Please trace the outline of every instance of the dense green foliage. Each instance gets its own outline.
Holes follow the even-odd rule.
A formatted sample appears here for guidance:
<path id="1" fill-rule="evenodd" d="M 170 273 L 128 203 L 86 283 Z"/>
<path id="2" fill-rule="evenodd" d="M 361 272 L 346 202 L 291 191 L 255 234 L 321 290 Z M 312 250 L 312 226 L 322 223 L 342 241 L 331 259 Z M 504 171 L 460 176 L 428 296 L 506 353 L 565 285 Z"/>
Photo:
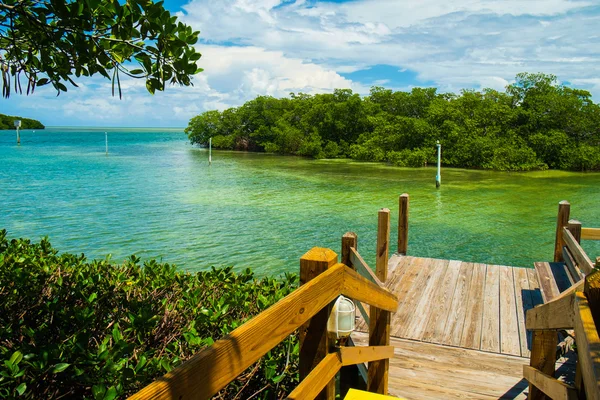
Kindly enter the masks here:
<path id="1" fill-rule="evenodd" d="M 438 139 L 443 147 L 443 164 L 447 166 L 504 170 L 512 171 L 551 168 L 579 170 L 600 170 L 600 106 L 594 103 L 589 92 L 560 85 L 552 74 L 518 74 L 515 83 L 507 87 L 505 92 L 488 89 L 481 91 L 465 90 L 459 95 L 438 93 L 435 88 L 415 88 L 410 92 L 396 92 L 379 87 L 372 88 L 369 96 L 363 98 L 347 89 L 317 95 L 295 94 L 283 99 L 261 96 L 238 107 L 220 111 L 209 111 L 193 118 L 186 129 L 190 142 L 206 146 L 210 137 L 215 148 L 271 152 L 323 158 L 347 157 L 367 161 L 385 161 L 401 166 L 422 166 L 435 161 L 435 144 Z"/>
<path id="2" fill-rule="evenodd" d="M 21 129 L 44 129 L 45 127 L 41 122 L 37 120 L 8 115 L 0 114 L 0 130 L 16 129 L 14 125 L 14 120 L 21 120 Z"/>
<path id="3" fill-rule="evenodd" d="M 68 83 L 77 86 L 72 78 L 99 74 L 113 81 L 113 95 L 116 87 L 121 94 L 120 73 L 145 80 L 148 91 L 163 90 L 167 82 L 191 86 L 191 76 L 200 71 L 196 63 L 201 56 L 193 46 L 197 41 L 199 33 L 180 22 L 165 9 L 162 1 L 142 0 L 2 0 L 0 4 L 0 67 L 3 97 L 9 97 L 12 89 L 21 94 L 25 86 L 27 94 L 34 91 L 37 86 L 52 84 L 59 94 L 66 91 Z"/>
<path id="4" fill-rule="evenodd" d="M 0 234 L 0 398 L 88 398 L 108 400 L 133 393 L 241 324 L 290 292 L 296 286 L 296 276 L 286 275 L 281 280 L 269 278 L 256 279 L 250 271 L 235 273 L 229 268 L 193 273 L 180 272 L 172 265 L 149 261 L 140 266 L 139 258 L 132 256 L 121 265 L 111 264 L 110 259 L 87 262 L 85 255 L 59 254 L 45 238 L 38 245 L 26 240 L 7 240 L 4 229 Z M 255 398 L 279 398 L 297 384 L 298 341 L 293 334 L 218 394 L 216 398 L 248 398 L 259 391 Z"/>

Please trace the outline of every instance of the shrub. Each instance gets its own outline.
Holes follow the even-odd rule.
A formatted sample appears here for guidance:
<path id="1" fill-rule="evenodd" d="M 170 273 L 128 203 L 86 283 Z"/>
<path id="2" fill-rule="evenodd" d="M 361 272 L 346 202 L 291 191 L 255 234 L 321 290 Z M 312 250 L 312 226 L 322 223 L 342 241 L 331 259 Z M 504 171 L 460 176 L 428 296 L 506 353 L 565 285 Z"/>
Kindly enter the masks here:
<path id="1" fill-rule="evenodd" d="M 109 259 L 89 261 L 83 255 L 59 254 L 45 238 L 38 245 L 22 239 L 7 241 L 5 229 L 0 234 L 0 364 L 0 399 L 21 396 L 28 398 L 79 398 L 110 399 L 130 395 L 223 336 L 289 293 L 296 286 L 296 276 L 287 274 L 280 279 L 267 278 L 257 279 L 249 269 L 236 274 L 231 267 L 194 273 L 177 270 L 175 266 L 150 260 L 140 265 L 140 259 L 133 255 L 122 264 L 112 264 Z M 218 398 L 247 398 L 260 391 L 256 398 L 281 397 L 298 383 L 297 364 L 298 344 L 296 335 L 292 335 L 220 393 Z"/>

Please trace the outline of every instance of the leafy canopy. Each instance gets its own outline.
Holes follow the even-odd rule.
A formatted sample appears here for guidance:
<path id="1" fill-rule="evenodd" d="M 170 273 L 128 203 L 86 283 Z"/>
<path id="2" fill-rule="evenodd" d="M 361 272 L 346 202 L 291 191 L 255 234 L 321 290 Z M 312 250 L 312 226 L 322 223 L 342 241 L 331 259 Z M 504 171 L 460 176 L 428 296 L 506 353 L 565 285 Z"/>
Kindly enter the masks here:
<path id="1" fill-rule="evenodd" d="M 192 46 L 197 43 L 199 32 L 180 22 L 165 9 L 162 1 L 155 3 L 150 0 L 129 0 L 122 2 L 115 0 L 0 0 L 0 67 L 2 78 L 2 95 L 7 99 L 13 90 L 21 94 L 25 85 L 27 94 L 32 93 L 37 86 L 52 84 L 59 94 L 67 91 L 67 82 L 77 87 L 72 77 L 100 75 L 112 80 L 112 91 L 114 96 L 116 86 L 121 96 L 120 74 L 145 80 L 147 89 L 151 93 L 164 89 L 167 82 L 188 86 L 192 85 L 191 76 L 201 71 L 196 63 L 202 55 Z"/>

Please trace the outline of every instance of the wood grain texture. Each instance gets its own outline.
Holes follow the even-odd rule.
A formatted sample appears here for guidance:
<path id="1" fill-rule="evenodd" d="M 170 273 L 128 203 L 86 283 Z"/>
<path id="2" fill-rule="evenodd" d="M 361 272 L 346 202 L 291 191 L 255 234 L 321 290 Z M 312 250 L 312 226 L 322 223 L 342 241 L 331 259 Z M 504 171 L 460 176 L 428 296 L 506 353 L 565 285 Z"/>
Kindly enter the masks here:
<path id="1" fill-rule="evenodd" d="M 300 383 L 287 397 L 287 399 L 294 400 L 306 400 L 314 399 L 329 385 L 331 381 L 335 381 L 335 376 L 342 366 L 342 364 L 338 353 L 329 353 L 319 363 Z"/>
<path id="2" fill-rule="evenodd" d="M 521 350 L 519 332 L 516 298 L 512 268 L 504 266 L 499 266 L 500 289 L 500 352 L 504 354 L 521 355 Z"/>
<path id="3" fill-rule="evenodd" d="M 445 270 L 444 278 L 439 287 L 438 292 L 434 300 L 435 307 L 429 317 L 423 336 L 423 340 L 435 343 L 441 343 L 444 337 L 446 322 L 449 316 L 449 312 L 452 302 L 460 270 L 461 261 L 451 260 Z"/>
<path id="4" fill-rule="evenodd" d="M 600 228 L 582 228 L 581 233 L 581 239 L 590 240 L 600 240 Z"/>
<path id="5" fill-rule="evenodd" d="M 434 301 L 434 297 L 438 290 L 444 275 L 444 271 L 448 264 L 447 260 L 433 260 L 429 263 L 429 267 L 423 280 L 424 288 L 420 293 L 415 294 L 416 305 L 413 306 L 403 303 L 403 310 L 409 313 L 403 324 L 398 317 L 398 312 L 393 319 L 393 324 L 392 335 L 410 339 L 421 340 L 428 321 L 427 317 L 437 305 Z"/>
<path id="6" fill-rule="evenodd" d="M 327 324 L 332 307 L 329 303 L 300 328 L 299 333 L 299 343 L 300 347 L 299 362 L 299 372 L 301 380 L 308 376 L 315 367 L 327 356 L 330 347 L 334 345 L 334 339 L 328 335 L 327 328 Z M 329 249 L 314 247 L 302 256 L 300 260 L 300 281 L 301 287 L 323 274 L 330 268 L 336 265 L 338 258 L 336 253 Z M 331 380 L 317 397 L 323 400 L 333 400 L 335 397 L 335 381 Z M 338 268 L 345 270 L 349 269 L 342 264 L 338 264 Z"/>
<path id="7" fill-rule="evenodd" d="M 553 400 L 575 400 L 578 398 L 575 389 L 571 386 L 548 375 L 530 366 L 524 365 L 523 368 L 523 375 L 530 383 L 543 392 Z"/>
<path id="8" fill-rule="evenodd" d="M 488 266 L 486 278 L 486 282 L 484 295 L 483 316 L 481 343 L 480 349 L 485 351 L 496 352 L 500 352 L 500 298 L 499 269 L 497 266 Z"/>
<path id="9" fill-rule="evenodd" d="M 299 288 L 260 314 L 233 331 L 229 335 L 197 353 L 192 358 L 135 394 L 130 398 L 135 399 L 209 398 L 225 386 L 247 368 L 326 306 L 339 295 L 343 282 L 344 266 L 340 264 L 329 269 L 318 277 Z M 269 326 L 269 336 L 265 335 L 265 326 Z"/>
<path id="10" fill-rule="evenodd" d="M 577 263 L 570 252 L 567 246 L 563 246 L 563 257 L 565 264 L 574 283 L 576 283 L 583 279 L 583 275 L 577 265 Z"/>
<path id="11" fill-rule="evenodd" d="M 405 193 L 399 196 L 399 207 L 398 230 L 398 253 L 405 255 L 407 254 L 408 242 L 408 231 L 409 209 L 409 195 Z"/>
<path id="12" fill-rule="evenodd" d="M 566 329 L 572 329 L 574 325 L 574 315 L 573 311 L 574 303 L 574 293 L 569 296 L 562 297 L 541 305 L 539 305 L 527 311 L 526 324 L 526 329 L 531 330 Z"/>
<path id="13" fill-rule="evenodd" d="M 390 209 L 384 208 L 378 211 L 377 247 L 376 256 L 376 275 L 380 281 L 385 282 L 387 279 L 387 269 L 389 257 L 390 222 Z"/>
<path id="14" fill-rule="evenodd" d="M 351 248 L 358 249 L 358 237 L 356 233 L 352 232 L 347 232 L 342 236 L 341 245 L 341 258 L 340 262 L 354 269 L 356 268 L 352 264 L 350 257 L 351 252 Z"/>
<path id="15" fill-rule="evenodd" d="M 521 350 L 521 357 L 530 357 L 530 336 L 527 331 L 525 325 L 526 318 L 525 317 L 527 311 L 533 307 L 530 293 L 529 292 L 529 284 L 526 269 L 522 268 L 513 268 L 516 304 Z"/>
<path id="16" fill-rule="evenodd" d="M 600 399 L 600 338 L 592 316 L 588 301 L 583 293 L 576 293 L 574 308 L 575 316 L 575 333 L 577 340 L 577 347 L 578 359 L 581 364 L 581 373 L 583 380 L 587 399 Z"/>
<path id="17" fill-rule="evenodd" d="M 564 244 L 562 229 L 568 225 L 569 216 L 570 212 L 570 205 L 568 201 L 564 200 L 559 203 L 558 210 L 556 231 L 555 240 L 554 258 L 553 261 L 558 262 L 562 261 L 562 247 Z"/>
<path id="18" fill-rule="evenodd" d="M 355 271 L 341 264 L 337 264 L 343 267 L 343 284 L 341 288 L 341 294 L 350 298 L 360 301 L 387 311 L 395 312 L 399 303 L 397 297 L 385 288 L 376 285 L 360 275 Z"/>
<path id="19" fill-rule="evenodd" d="M 594 268 L 594 266 L 592 262 L 581 246 L 579 244 L 571 233 L 567 228 L 563 228 L 563 239 L 577 263 L 581 271 L 586 275 L 592 272 Z"/>
<path id="20" fill-rule="evenodd" d="M 532 344 L 530 362 L 530 366 L 550 376 L 553 376 L 555 371 L 556 349 L 558 336 L 556 331 L 534 331 L 532 334 Z M 529 386 L 529 399 L 534 400 L 541 400 L 547 398 L 543 392 L 530 383 Z"/>
<path id="21" fill-rule="evenodd" d="M 379 360 L 392 358 L 394 355 L 394 346 L 356 346 L 354 347 L 342 347 L 338 350 L 340 354 L 342 365 L 347 366 Z"/>
<path id="22" fill-rule="evenodd" d="M 544 303 L 546 303 L 550 301 L 560 294 L 560 292 L 557 285 L 549 263 L 547 262 L 535 262 L 534 267 L 537 274 L 540 289 Z"/>
<path id="23" fill-rule="evenodd" d="M 354 248 L 350 248 L 350 258 L 352 266 L 359 274 L 365 278 L 383 288 L 385 285 L 373 271 L 364 260 L 360 254 Z"/>
<path id="24" fill-rule="evenodd" d="M 470 285 L 470 291 L 466 309 L 465 319 L 461 336 L 460 346 L 471 349 L 479 349 L 481 341 L 482 322 L 484 298 L 485 282 L 487 271 L 487 264 L 473 264 L 473 272 Z"/>
<path id="25" fill-rule="evenodd" d="M 429 296 L 434 289 L 434 286 L 437 281 L 436 277 L 440 276 L 436 268 L 442 261 L 426 263 L 422 266 L 422 270 L 413 282 L 409 290 L 404 297 L 401 305 L 394 316 L 394 328 L 392 331 L 392 335 L 407 338 L 420 339 L 425 323 L 423 316 L 428 315 L 427 310 L 427 306 L 431 304 Z"/>
<path id="26" fill-rule="evenodd" d="M 574 238 L 577 243 L 581 243 L 582 226 L 580 221 L 574 219 L 570 219 L 568 222 L 567 229 L 570 231 Z"/>
<path id="27" fill-rule="evenodd" d="M 463 330 L 467 312 L 467 307 L 470 295 L 470 286 L 473 273 L 475 268 L 473 263 L 462 262 L 460 268 L 456 286 L 451 305 L 449 310 L 449 314 L 444 333 L 441 343 L 456 346 L 460 345 Z"/>

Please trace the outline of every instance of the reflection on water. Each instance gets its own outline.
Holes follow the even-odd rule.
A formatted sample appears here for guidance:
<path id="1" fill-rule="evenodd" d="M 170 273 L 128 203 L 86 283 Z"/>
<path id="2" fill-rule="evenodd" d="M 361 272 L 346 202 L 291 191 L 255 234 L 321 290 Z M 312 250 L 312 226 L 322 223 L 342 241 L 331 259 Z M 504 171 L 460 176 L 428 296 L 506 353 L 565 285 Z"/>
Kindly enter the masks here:
<path id="1" fill-rule="evenodd" d="M 112 252 L 114 260 L 121 260 L 133 252 L 143 257 L 156 257 L 191 270 L 223 265 L 255 268 L 260 274 L 298 270 L 298 258 L 312 246 L 331 247 L 338 252 L 341 237 L 348 229 L 358 233 L 360 251 L 369 263 L 374 263 L 377 211 L 384 206 L 392 210 L 392 243 L 396 243 L 397 195 L 410 192 L 409 254 L 525 266 L 539 260 L 548 260 L 552 254 L 557 203 L 565 198 L 572 202 L 572 216 L 581 220 L 584 226 L 600 226 L 600 175 L 550 171 L 515 173 L 442 169 L 442 188 L 435 189 L 435 168 L 407 169 L 343 160 L 311 160 L 271 155 L 214 151 L 212 166 L 208 166 L 207 151 L 189 146 L 181 130 L 108 130 L 110 155 L 104 155 L 104 129 L 85 130 L 51 129 L 46 131 L 23 131 L 21 147 L 14 145 L 14 131 L 0 131 L 0 227 L 8 228 L 10 237 L 22 236 L 37 240 L 46 234 L 60 251 L 83 252 L 92 257 L 101 257 Z M 600 243 L 583 242 L 592 256 L 600 255 Z"/>

